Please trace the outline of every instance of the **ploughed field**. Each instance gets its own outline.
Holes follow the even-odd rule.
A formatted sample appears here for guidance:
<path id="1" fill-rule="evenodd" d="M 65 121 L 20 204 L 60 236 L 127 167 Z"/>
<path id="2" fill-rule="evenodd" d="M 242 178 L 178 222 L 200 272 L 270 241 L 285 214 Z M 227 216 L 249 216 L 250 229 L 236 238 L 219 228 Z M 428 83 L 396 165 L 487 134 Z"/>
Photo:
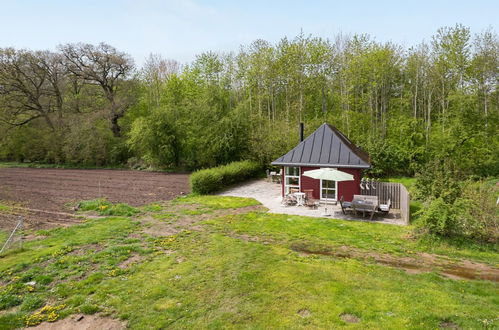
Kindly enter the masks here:
<path id="1" fill-rule="evenodd" d="M 117 170 L 40 169 L 24 168 L 0 168 L 0 205 L 9 206 L 9 212 L 0 212 L 0 229 L 11 229 L 18 215 L 24 215 L 26 220 L 25 227 L 39 229 L 78 222 L 81 220 L 73 216 L 76 207 L 79 201 L 100 198 L 105 198 L 114 203 L 126 203 L 133 206 L 139 206 L 161 200 L 170 200 L 181 194 L 189 192 L 188 178 L 187 174 Z"/>

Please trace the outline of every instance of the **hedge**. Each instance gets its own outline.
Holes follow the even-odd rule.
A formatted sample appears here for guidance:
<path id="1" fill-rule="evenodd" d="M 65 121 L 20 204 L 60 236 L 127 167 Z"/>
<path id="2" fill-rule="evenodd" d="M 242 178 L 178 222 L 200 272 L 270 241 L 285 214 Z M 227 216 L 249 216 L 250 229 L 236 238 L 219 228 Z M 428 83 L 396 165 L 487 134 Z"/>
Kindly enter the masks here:
<path id="1" fill-rule="evenodd" d="M 233 162 L 226 165 L 200 170 L 193 173 L 190 177 L 190 183 L 192 192 L 200 194 L 209 194 L 220 190 L 228 186 L 242 181 L 260 176 L 262 173 L 262 166 L 256 162 L 250 161 L 241 161 L 237 162 Z"/>

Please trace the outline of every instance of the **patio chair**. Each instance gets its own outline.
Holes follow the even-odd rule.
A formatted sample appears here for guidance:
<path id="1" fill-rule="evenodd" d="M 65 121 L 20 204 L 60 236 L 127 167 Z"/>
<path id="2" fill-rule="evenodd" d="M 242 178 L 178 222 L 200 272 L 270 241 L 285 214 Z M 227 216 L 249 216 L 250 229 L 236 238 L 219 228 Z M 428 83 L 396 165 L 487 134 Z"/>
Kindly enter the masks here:
<path id="1" fill-rule="evenodd" d="M 342 208 L 342 213 L 346 215 L 346 210 L 352 208 L 352 204 L 353 203 L 344 201 L 344 199 L 343 195 L 342 195 L 339 202 L 340 202 L 341 210 Z"/>
<path id="2" fill-rule="evenodd" d="M 387 203 L 385 204 L 380 204 L 379 207 L 380 211 L 383 212 L 388 213 L 391 207 L 391 199 L 388 199 Z"/>
<path id="3" fill-rule="evenodd" d="M 291 194 L 287 194 L 283 199 L 281 203 L 282 206 L 295 206 L 297 204 L 297 200 L 296 197 Z"/>
<path id="4" fill-rule="evenodd" d="M 305 206 L 315 209 L 317 209 L 319 205 L 319 202 L 315 199 L 313 197 L 313 189 L 304 189 L 303 191 L 305 194 Z"/>

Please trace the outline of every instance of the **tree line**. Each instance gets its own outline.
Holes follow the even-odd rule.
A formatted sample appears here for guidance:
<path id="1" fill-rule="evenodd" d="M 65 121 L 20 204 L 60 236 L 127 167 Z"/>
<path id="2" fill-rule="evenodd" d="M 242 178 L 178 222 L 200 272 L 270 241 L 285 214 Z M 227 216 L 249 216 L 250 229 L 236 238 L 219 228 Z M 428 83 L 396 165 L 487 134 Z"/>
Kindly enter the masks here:
<path id="1" fill-rule="evenodd" d="M 210 51 L 198 55 L 192 63 L 185 64 L 157 55 L 150 55 L 141 68 L 137 68 L 130 56 L 109 45 L 63 44 L 55 52 L 0 48 L 0 159 L 88 165 L 128 164 L 133 167 L 175 168 L 194 169 L 224 164 L 234 160 L 251 159 L 266 165 L 298 143 L 298 124 L 303 121 L 308 134 L 324 122 L 332 123 L 371 155 L 374 166 L 371 175 L 413 175 L 437 161 L 451 162 L 464 175 L 489 176 L 499 174 L 498 104 L 499 41 L 496 32 L 491 29 L 473 35 L 468 27 L 458 25 L 439 29 L 431 39 L 409 48 L 390 42 L 379 42 L 367 35 L 339 35 L 326 39 L 300 34 L 292 39 L 284 38 L 274 44 L 260 39 L 241 47 L 238 52 L 223 53 Z"/>

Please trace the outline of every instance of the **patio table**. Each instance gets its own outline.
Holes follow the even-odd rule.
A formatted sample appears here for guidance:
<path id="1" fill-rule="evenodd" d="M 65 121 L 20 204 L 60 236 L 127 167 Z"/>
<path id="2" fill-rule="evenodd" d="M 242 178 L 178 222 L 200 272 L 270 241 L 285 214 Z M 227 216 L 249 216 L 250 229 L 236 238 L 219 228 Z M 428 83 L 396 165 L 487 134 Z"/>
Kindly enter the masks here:
<path id="1" fill-rule="evenodd" d="M 292 194 L 297 198 L 297 206 L 303 206 L 304 204 L 304 202 L 305 198 L 304 198 L 306 194 L 302 192 L 297 192 Z"/>
<path id="2" fill-rule="evenodd" d="M 374 196 L 355 195 L 352 201 L 352 206 L 355 212 L 360 211 L 362 211 L 364 218 L 366 212 L 370 212 L 371 213 L 370 218 L 372 221 L 375 211 L 377 210 L 378 206 L 378 197 Z"/>

